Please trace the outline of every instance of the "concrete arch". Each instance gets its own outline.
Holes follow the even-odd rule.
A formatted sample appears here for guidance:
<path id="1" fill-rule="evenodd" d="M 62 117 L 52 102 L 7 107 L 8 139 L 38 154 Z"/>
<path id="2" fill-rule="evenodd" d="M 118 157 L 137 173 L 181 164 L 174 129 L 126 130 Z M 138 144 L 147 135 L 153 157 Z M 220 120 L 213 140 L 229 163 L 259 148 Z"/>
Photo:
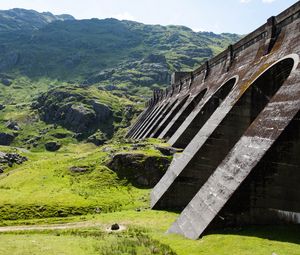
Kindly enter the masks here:
<path id="1" fill-rule="evenodd" d="M 141 121 L 141 122 L 136 129 L 136 131 L 132 134 L 132 138 L 136 138 L 137 134 L 139 134 L 139 133 L 146 123 L 148 123 L 148 122 L 153 116 L 162 106 L 164 102 L 160 102 L 156 105 L 155 105 L 143 121 Z"/>
<path id="2" fill-rule="evenodd" d="M 156 108 L 157 107 L 155 104 L 154 106 L 150 108 L 148 112 L 145 112 L 145 113 L 140 120 L 138 120 L 136 124 L 132 130 L 129 131 L 131 131 L 130 133 L 130 137 L 133 138 L 134 138 L 134 136 L 141 126 L 150 116 Z"/>
<path id="3" fill-rule="evenodd" d="M 186 95 L 182 100 L 178 101 L 176 105 L 174 105 L 172 109 L 170 111 L 168 115 L 166 115 L 164 119 L 159 125 L 156 129 L 151 135 L 150 137 L 152 137 L 157 138 L 161 132 L 165 129 L 169 122 L 173 119 L 176 114 L 184 105 L 189 98 L 190 95 Z"/>
<path id="4" fill-rule="evenodd" d="M 147 117 L 150 112 L 153 108 L 154 106 L 150 105 L 152 106 L 148 106 L 139 116 L 136 120 L 134 124 L 130 127 L 128 132 L 126 136 L 127 137 L 131 137 L 134 132 L 135 132 L 137 128 Z"/>
<path id="5" fill-rule="evenodd" d="M 151 134 L 165 118 L 170 111 L 171 111 L 178 101 L 178 98 L 176 99 L 171 103 L 170 102 L 170 106 L 169 106 L 162 112 L 160 116 L 158 116 L 152 126 L 149 127 L 147 131 L 143 136 L 142 138 L 150 137 L 148 136 Z"/>
<path id="6" fill-rule="evenodd" d="M 284 222 L 293 223 L 300 223 L 299 219 L 300 213 L 300 205 L 299 201 L 300 193 L 299 185 L 300 181 L 300 159 L 299 155 L 300 147 L 300 109 L 298 112 L 287 126 L 263 156 L 238 188 L 219 213 L 224 220 L 220 221 L 218 216 L 211 224 L 217 227 L 225 227 L 229 225 L 233 226 L 239 224 L 276 224 Z"/>
<path id="7" fill-rule="evenodd" d="M 233 87 L 237 84 L 238 80 L 238 76 L 234 76 L 222 84 L 215 93 L 214 92 L 208 100 L 204 103 L 201 109 L 198 113 L 184 119 L 185 124 L 180 131 L 181 126 L 176 129 L 176 133 L 170 138 L 168 142 L 175 147 L 185 148 L 188 144 L 201 128 L 213 113 L 221 104 L 231 91 Z"/>
<path id="8" fill-rule="evenodd" d="M 240 83 L 224 101 L 222 105 L 218 108 L 181 154 L 175 157 L 166 173 L 160 181 L 154 188 L 151 194 L 151 204 L 153 208 L 162 208 L 183 209 L 189 202 L 242 136 L 253 121 L 265 107 L 283 84 L 298 63 L 299 62 L 295 62 L 295 57 L 287 56 L 270 65 L 250 82 L 244 83 Z"/>
<path id="9" fill-rule="evenodd" d="M 171 102 L 166 102 L 165 104 L 149 122 L 145 127 L 143 131 L 141 132 L 137 138 L 142 139 L 140 138 L 144 138 L 147 133 L 148 133 L 151 128 L 165 111 L 169 107 L 170 103 Z"/>
<path id="10" fill-rule="evenodd" d="M 191 99 L 185 107 L 175 115 L 173 119 L 171 119 L 169 124 L 168 125 L 162 132 L 159 136 L 159 138 L 165 138 L 170 137 L 175 133 L 178 128 L 184 121 L 187 117 L 197 106 L 200 103 L 204 96 L 207 91 L 207 88 L 205 88 L 202 90 L 196 95 L 192 98 Z"/>
<path id="11" fill-rule="evenodd" d="M 199 237 L 220 211 L 240 185 L 260 161 L 300 109 L 300 94 L 299 77 L 295 76 L 300 72 L 296 70 L 298 63 L 295 58 L 287 56 L 271 65 L 262 72 L 250 85 L 229 111 L 227 115 L 219 125 L 226 124 L 229 119 L 236 121 L 236 114 L 239 106 L 243 117 L 239 123 L 233 122 L 239 126 L 232 131 L 240 133 L 240 135 L 232 135 L 236 142 L 223 151 L 218 151 L 218 155 L 223 153 L 225 156 L 214 170 L 212 167 L 207 179 L 200 185 L 200 190 L 194 196 L 185 208 L 178 219 L 171 227 L 169 232 L 182 234 L 189 238 L 195 239 Z M 245 100 L 254 107 L 244 111 L 241 107 L 241 100 Z M 199 142 L 199 132 L 188 147 L 196 143 L 197 138 Z M 211 137 L 218 133 L 218 128 L 209 136 Z M 203 146 L 193 155 L 194 156 L 202 150 Z M 225 137 L 218 137 L 221 140 Z M 252 91 L 250 96 L 248 91 Z M 239 131 L 246 128 L 246 130 Z M 181 224 L 185 222 L 184 226 Z"/>

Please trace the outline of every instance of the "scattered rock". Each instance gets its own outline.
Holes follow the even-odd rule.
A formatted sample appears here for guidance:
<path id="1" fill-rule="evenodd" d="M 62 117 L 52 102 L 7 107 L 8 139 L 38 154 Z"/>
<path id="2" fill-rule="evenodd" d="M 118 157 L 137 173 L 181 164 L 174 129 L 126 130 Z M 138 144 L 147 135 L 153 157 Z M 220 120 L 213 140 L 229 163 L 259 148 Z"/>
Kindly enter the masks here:
<path id="1" fill-rule="evenodd" d="M 89 167 L 87 166 L 79 166 L 81 167 L 77 166 L 73 166 L 69 168 L 70 171 L 74 173 L 83 173 L 88 171 L 89 169 Z"/>
<path id="2" fill-rule="evenodd" d="M 105 85 L 105 90 L 110 91 L 116 90 L 119 88 L 116 86 L 111 84 L 106 86 Z"/>
<path id="3" fill-rule="evenodd" d="M 45 145 L 46 150 L 51 151 L 57 151 L 61 146 L 62 145 L 57 142 L 53 141 L 50 142 L 47 142 Z"/>
<path id="4" fill-rule="evenodd" d="M 1 110 L 5 109 L 5 105 L 1 104 L 0 105 L 0 110 Z"/>
<path id="5" fill-rule="evenodd" d="M 160 151 L 163 155 L 170 156 L 175 154 L 176 153 L 181 152 L 184 150 L 176 148 L 169 146 L 168 147 L 164 146 L 155 146 L 156 149 Z"/>
<path id="6" fill-rule="evenodd" d="M 105 134 L 99 130 L 97 131 L 99 132 L 97 132 L 89 137 L 88 136 L 87 142 L 89 142 L 95 144 L 97 146 L 103 145 L 105 142 L 106 141 L 108 140 Z"/>
<path id="7" fill-rule="evenodd" d="M 58 139 L 62 139 L 67 137 L 69 135 L 66 133 L 54 133 L 56 134 L 52 134 L 52 136 Z"/>
<path id="8" fill-rule="evenodd" d="M 12 83 L 12 81 L 6 78 L 2 78 L 1 81 L 2 84 L 6 86 L 10 86 Z"/>
<path id="9" fill-rule="evenodd" d="M 111 226 L 111 230 L 115 230 L 113 231 L 118 230 L 120 229 L 120 226 L 116 223 L 112 225 Z"/>
<path id="10" fill-rule="evenodd" d="M 6 126 L 6 127 L 12 130 L 16 130 L 16 131 L 20 130 L 20 128 L 17 122 L 15 121 L 9 121 L 5 124 Z"/>
<path id="11" fill-rule="evenodd" d="M 17 164 L 21 164 L 29 159 L 16 153 L 6 153 L 0 152 L 0 163 L 8 166 L 11 167 L 16 163 Z M 2 164 L 0 167 L 0 171 L 1 169 L 3 174 L 4 167 Z M 0 172 L 1 174 L 1 170 Z"/>
<path id="12" fill-rule="evenodd" d="M 161 178 L 169 166 L 171 160 L 169 158 L 161 156 L 149 156 L 144 154 L 138 153 L 119 153 L 114 155 L 110 162 L 108 162 L 107 166 L 117 173 L 120 179 L 126 178 L 134 185 L 140 187 L 145 187 L 150 188 L 154 186 Z"/>
<path id="13" fill-rule="evenodd" d="M 166 62 L 166 57 L 164 55 L 156 54 L 150 54 L 145 58 L 143 59 L 142 63 L 161 63 L 165 64 Z"/>
<path id="14" fill-rule="evenodd" d="M 2 132 L 0 134 L 0 145 L 5 145 L 7 146 L 11 144 L 15 137 L 11 134 L 6 133 Z"/>
<path id="15" fill-rule="evenodd" d="M 82 133 L 75 133 L 72 137 L 78 140 L 78 141 L 82 141 L 84 139 L 85 135 Z"/>

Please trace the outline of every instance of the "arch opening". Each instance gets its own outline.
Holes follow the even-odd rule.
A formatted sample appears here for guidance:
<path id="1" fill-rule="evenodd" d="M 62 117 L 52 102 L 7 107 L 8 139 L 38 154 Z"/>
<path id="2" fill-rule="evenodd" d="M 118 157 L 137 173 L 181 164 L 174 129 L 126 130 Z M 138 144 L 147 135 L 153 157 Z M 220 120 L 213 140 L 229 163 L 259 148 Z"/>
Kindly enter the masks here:
<path id="1" fill-rule="evenodd" d="M 189 115 L 196 107 L 200 102 L 204 96 L 207 90 L 206 88 L 199 93 L 193 99 L 189 104 L 183 111 L 180 115 L 174 122 L 173 124 L 166 133 L 163 137 L 163 138 L 170 137 L 172 136 L 184 121 Z"/>
<path id="2" fill-rule="evenodd" d="M 166 127 L 171 120 L 173 119 L 176 114 L 182 107 L 186 102 L 188 100 L 189 96 L 186 96 L 177 106 L 175 109 L 171 110 L 172 111 L 168 118 L 163 122 L 157 131 L 154 131 L 154 135 L 151 137 L 157 138 Z"/>
<path id="3" fill-rule="evenodd" d="M 173 145 L 175 147 L 181 148 L 185 148 L 188 144 L 198 132 L 210 117 L 213 113 L 221 104 L 227 96 L 231 91 L 234 85 L 236 84 L 237 78 L 232 78 L 223 84 L 211 97 L 205 104 L 189 125 L 184 131 Z"/>
<path id="4" fill-rule="evenodd" d="M 300 147 L 300 110 L 298 112 L 271 147 L 253 169 L 229 200 L 220 212 L 221 216 L 226 218 L 227 225 L 248 224 L 277 224 L 280 222 L 297 223 L 297 217 L 293 217 L 293 213 L 300 213 L 300 205 L 299 201 L 300 193 L 299 185 L 300 181 L 300 159 L 299 155 Z M 216 218 L 211 225 L 215 227 L 224 227 L 224 221 L 220 221 Z M 280 212 L 286 212 L 284 215 Z"/>
<path id="5" fill-rule="evenodd" d="M 152 128 L 150 126 L 150 131 L 148 132 L 147 133 L 145 137 L 147 137 L 151 135 L 154 130 L 158 127 L 161 122 L 162 121 L 164 120 L 166 116 L 175 105 L 177 103 L 178 99 L 176 99 L 167 109 L 163 111 L 161 115 L 156 121 L 153 125 Z"/>
<path id="6" fill-rule="evenodd" d="M 142 121 L 139 126 L 136 130 L 134 134 L 132 136 L 133 138 L 137 138 L 137 137 L 143 129 L 147 124 L 153 117 L 157 112 L 163 105 L 164 104 L 159 104 L 161 105 L 156 105 L 146 117 L 145 120 Z"/>
<path id="7" fill-rule="evenodd" d="M 246 90 L 232 107 L 230 111 L 213 132 L 205 141 L 201 147 L 197 151 L 167 190 L 156 204 L 154 208 L 162 208 L 172 210 L 181 210 L 185 207 L 227 155 L 233 147 L 239 140 L 251 124 L 265 107 L 280 88 L 289 76 L 295 61 L 291 58 L 286 58 L 273 65 L 258 77 Z"/>
<path id="8" fill-rule="evenodd" d="M 143 129 L 137 137 L 138 138 L 142 138 L 143 136 L 147 131 L 149 127 L 151 127 L 152 124 L 168 106 L 169 104 L 169 102 L 166 102 L 166 103 L 162 105 L 156 113 L 149 119 L 148 124 L 147 122 Z"/>

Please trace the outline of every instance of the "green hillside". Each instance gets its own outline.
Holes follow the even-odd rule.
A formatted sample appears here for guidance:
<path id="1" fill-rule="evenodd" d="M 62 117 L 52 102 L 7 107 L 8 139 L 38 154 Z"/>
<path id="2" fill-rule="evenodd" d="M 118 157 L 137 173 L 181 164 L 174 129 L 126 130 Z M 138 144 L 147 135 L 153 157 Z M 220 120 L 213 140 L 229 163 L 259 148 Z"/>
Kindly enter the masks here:
<path id="1" fill-rule="evenodd" d="M 229 45 L 237 41 L 241 37 L 235 34 L 217 34 L 205 32 L 197 33 L 186 27 L 180 26 L 170 26 L 150 25 L 129 21 L 121 21 L 114 19 L 104 19 L 76 20 L 68 16 L 55 16 L 48 13 L 40 13 L 19 9 L 0 12 L 1 27 L 0 32 L 0 74 L 23 75 L 33 79 L 47 77 L 73 83 L 86 83 L 91 84 L 100 83 L 125 87 L 140 86 L 152 87 L 156 84 L 166 86 L 169 82 L 171 72 L 178 70 L 191 70 L 196 67 L 202 62 L 220 52 Z"/>
<path id="2" fill-rule="evenodd" d="M 146 25 L 138 22 L 103 19 L 77 20 L 69 15 L 54 15 L 48 12 L 40 13 L 33 10 L 14 9 L 0 12 L 0 255 L 13 254 L 101 254 L 105 255 L 128 254 L 146 255 L 150 254 L 177 255 L 220 254 L 269 254 L 300 254 L 299 228 L 292 226 L 268 228 L 264 227 L 220 230 L 210 233 L 200 240 L 194 241 L 175 235 L 165 235 L 166 230 L 179 214 L 172 212 L 153 211 L 149 209 L 150 190 L 166 171 L 174 153 L 181 152 L 158 139 L 149 139 L 137 141 L 124 138 L 129 126 L 142 110 L 145 102 L 151 96 L 153 88 L 164 88 L 169 85 L 171 73 L 175 71 L 191 71 L 241 38 L 237 34 L 216 34 L 209 32 L 195 32 L 184 26 Z M 120 228 L 113 230 L 116 225 Z"/>

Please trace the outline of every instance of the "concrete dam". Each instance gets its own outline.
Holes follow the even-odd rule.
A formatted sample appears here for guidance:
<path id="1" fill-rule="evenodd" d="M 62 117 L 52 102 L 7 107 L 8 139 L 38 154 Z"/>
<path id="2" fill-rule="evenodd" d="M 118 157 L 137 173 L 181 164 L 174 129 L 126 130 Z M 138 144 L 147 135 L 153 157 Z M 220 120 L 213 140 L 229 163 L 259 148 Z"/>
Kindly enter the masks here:
<path id="1" fill-rule="evenodd" d="M 300 1 L 278 15 L 269 18 L 266 23 L 227 49 L 192 72 L 177 72 L 172 75 L 171 85 L 164 91 L 157 90 L 127 134 L 129 138 L 139 139 L 151 137 L 166 139 L 170 145 L 183 149 L 182 153 L 176 153 L 168 170 L 151 192 L 151 205 L 153 209 L 173 210 L 182 212 L 167 232 L 180 234 L 195 240 L 212 228 L 253 224 L 263 224 L 300 223 L 300 66 L 299 62 L 300 52 Z"/>

